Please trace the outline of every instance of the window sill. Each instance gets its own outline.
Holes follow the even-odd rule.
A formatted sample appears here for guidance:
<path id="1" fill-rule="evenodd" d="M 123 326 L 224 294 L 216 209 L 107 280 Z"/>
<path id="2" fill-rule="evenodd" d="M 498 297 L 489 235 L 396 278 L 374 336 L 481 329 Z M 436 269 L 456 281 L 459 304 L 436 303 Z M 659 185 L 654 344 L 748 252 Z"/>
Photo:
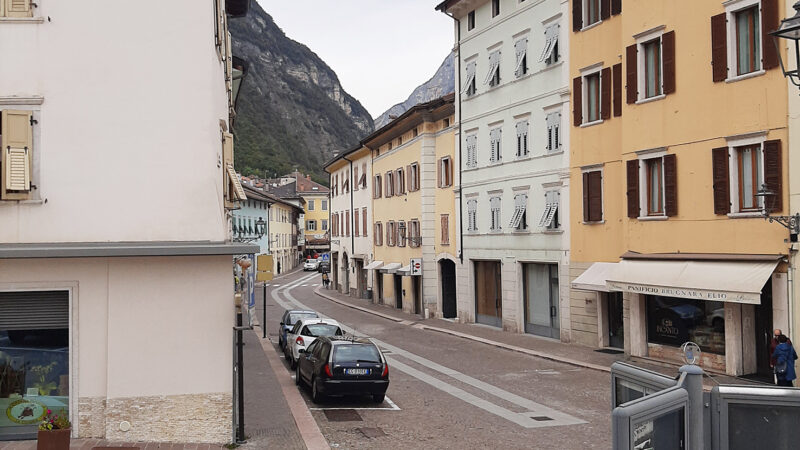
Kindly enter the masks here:
<path id="1" fill-rule="evenodd" d="M 604 121 L 603 119 L 599 119 L 592 122 L 582 123 L 580 126 L 580 128 L 584 128 L 593 126 L 598 125 L 603 123 Z"/>
<path id="2" fill-rule="evenodd" d="M 489 234 L 502 234 L 503 232 L 503 230 L 501 229 L 497 229 L 495 230 L 489 230 Z"/>
<path id="3" fill-rule="evenodd" d="M 758 71 L 727 78 L 725 81 L 727 83 L 731 83 L 751 78 L 763 75 L 767 72 L 763 69 Z"/>
<path id="4" fill-rule="evenodd" d="M 733 219 L 738 218 L 764 218 L 764 216 L 761 212 L 755 211 L 749 211 L 747 212 L 742 212 L 728 213 L 727 215 L 728 217 Z"/>
<path id="5" fill-rule="evenodd" d="M 564 60 L 562 59 L 557 62 L 549 65 L 544 65 L 546 66 L 542 68 L 535 72 L 535 74 L 539 74 L 548 71 L 552 70 L 563 65 L 564 64 Z"/>
<path id="6" fill-rule="evenodd" d="M 582 221 L 581 223 L 585 225 L 598 225 L 605 224 L 606 221 L 604 220 L 600 220 L 602 221 L 589 221 L 591 222 Z"/>
<path id="7" fill-rule="evenodd" d="M 512 234 L 519 235 L 531 234 L 531 230 L 527 229 L 514 229 L 513 231 L 512 229 Z"/>
<path id="8" fill-rule="evenodd" d="M 20 18 L 0 17 L 0 23 L 33 23 L 40 24 L 44 23 L 44 17 L 28 17 Z"/>
<path id="9" fill-rule="evenodd" d="M 522 161 L 531 159 L 532 157 L 531 153 L 530 152 L 527 154 L 521 155 L 516 157 L 515 161 Z"/>
<path id="10" fill-rule="evenodd" d="M 663 221 L 668 220 L 668 216 L 662 215 L 660 216 L 643 216 L 637 217 L 637 220 L 642 221 Z"/>
<path id="11" fill-rule="evenodd" d="M 636 105 L 644 104 L 660 100 L 666 97 L 666 94 L 661 94 L 653 97 L 640 99 L 635 102 Z"/>
<path id="12" fill-rule="evenodd" d="M 540 232 L 543 234 L 549 234 L 556 235 L 563 234 L 564 232 L 564 230 L 560 229 L 555 229 L 549 230 L 551 229 L 547 229 Z M 590 222 L 593 223 L 599 223 L 597 222 Z"/>
<path id="13" fill-rule="evenodd" d="M 600 25 L 604 21 L 600 20 L 596 22 L 582 28 L 581 29 L 580 31 L 583 32 L 591 29 Z"/>

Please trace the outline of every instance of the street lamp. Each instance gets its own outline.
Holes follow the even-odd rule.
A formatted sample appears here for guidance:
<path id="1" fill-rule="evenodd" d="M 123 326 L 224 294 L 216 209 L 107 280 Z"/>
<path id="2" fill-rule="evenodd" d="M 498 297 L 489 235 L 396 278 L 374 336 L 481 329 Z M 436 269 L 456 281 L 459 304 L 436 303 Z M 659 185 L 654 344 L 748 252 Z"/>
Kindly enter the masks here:
<path id="1" fill-rule="evenodd" d="M 783 19 L 778 30 L 768 33 L 774 37 L 773 39 L 784 76 L 788 78 L 796 86 L 800 87 L 800 73 L 798 65 L 800 62 L 800 0 L 793 5 L 796 12 L 794 16 L 790 18 Z M 795 69 L 791 69 L 787 71 L 785 63 L 780 50 L 779 39 L 786 39 L 794 42 L 795 56 Z"/>
<path id="2" fill-rule="evenodd" d="M 800 213 L 797 213 L 791 216 L 773 216 L 769 215 L 768 211 L 774 210 L 774 206 L 778 193 L 769 190 L 766 184 L 762 184 L 761 188 L 757 192 L 754 196 L 763 198 L 762 207 L 762 216 L 771 223 L 776 222 L 788 229 L 790 233 L 790 242 L 798 242 L 798 236 L 800 233 Z M 767 199 L 771 198 L 770 208 L 767 208 Z"/>

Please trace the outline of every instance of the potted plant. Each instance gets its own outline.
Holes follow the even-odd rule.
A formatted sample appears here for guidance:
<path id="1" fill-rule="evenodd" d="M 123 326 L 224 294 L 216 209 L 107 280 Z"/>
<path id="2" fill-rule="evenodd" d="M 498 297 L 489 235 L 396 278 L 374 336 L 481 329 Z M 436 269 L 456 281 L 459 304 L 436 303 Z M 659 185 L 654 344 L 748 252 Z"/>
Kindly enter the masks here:
<path id="1" fill-rule="evenodd" d="M 53 414 L 53 410 L 47 409 L 46 413 L 39 425 L 39 429 L 37 439 L 37 450 L 69 450 L 70 444 L 71 423 L 68 418 L 68 414 L 62 409 L 59 414 Z"/>

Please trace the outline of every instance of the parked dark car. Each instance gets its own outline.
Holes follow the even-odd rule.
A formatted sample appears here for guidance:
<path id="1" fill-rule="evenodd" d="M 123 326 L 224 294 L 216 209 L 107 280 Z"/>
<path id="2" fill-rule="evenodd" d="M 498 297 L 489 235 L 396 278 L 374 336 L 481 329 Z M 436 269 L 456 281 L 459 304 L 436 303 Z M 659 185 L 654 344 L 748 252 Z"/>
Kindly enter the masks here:
<path id="1" fill-rule="evenodd" d="M 385 358 L 379 348 L 368 339 L 360 338 L 333 337 L 319 337 L 306 349 L 300 352 L 296 368 L 296 380 L 297 385 L 306 384 L 311 387 L 312 399 L 315 403 L 319 403 L 327 396 L 360 395 L 370 395 L 375 403 L 383 403 L 389 383 L 389 368 Z"/>
<path id="2" fill-rule="evenodd" d="M 307 318 L 319 318 L 318 314 L 314 311 L 308 310 L 286 310 L 281 318 L 279 326 L 279 346 L 281 350 L 285 350 L 286 342 L 286 335 L 300 319 Z"/>

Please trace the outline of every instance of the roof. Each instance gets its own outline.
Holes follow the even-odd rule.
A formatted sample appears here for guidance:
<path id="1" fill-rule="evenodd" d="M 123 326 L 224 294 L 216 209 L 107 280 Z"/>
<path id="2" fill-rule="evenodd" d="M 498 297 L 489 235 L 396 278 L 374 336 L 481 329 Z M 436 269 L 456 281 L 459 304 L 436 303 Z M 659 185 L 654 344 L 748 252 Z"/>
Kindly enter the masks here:
<path id="1" fill-rule="evenodd" d="M 105 257 L 190 256 L 211 255 L 231 255 L 257 253 L 261 250 L 258 245 L 238 243 L 206 241 L 150 241 L 146 242 L 106 242 L 28 243 L 0 244 L 0 259 L 37 258 L 72 258 Z"/>
<path id="2" fill-rule="evenodd" d="M 265 192 L 262 190 L 250 186 L 244 183 L 242 186 L 246 194 L 248 199 L 256 200 L 265 202 L 270 203 L 274 203 L 275 200 Z"/>
<path id="3" fill-rule="evenodd" d="M 786 255 L 774 254 L 736 254 L 714 253 L 657 253 L 645 254 L 632 251 L 628 251 L 620 257 L 623 259 L 657 260 L 675 260 L 718 261 L 778 261 L 783 259 Z"/>
<path id="4" fill-rule="evenodd" d="M 330 189 L 321 184 L 311 180 L 308 176 L 304 176 L 296 170 L 293 174 L 296 182 L 296 192 L 301 193 L 328 194 L 330 191 Z"/>
<path id="5" fill-rule="evenodd" d="M 417 114 L 425 112 L 432 112 L 437 109 L 447 105 L 454 108 L 455 93 L 451 93 L 433 100 L 415 105 L 396 118 L 360 141 L 362 145 L 369 147 L 368 143 L 375 140 L 394 128 L 407 119 Z"/>
<path id="6" fill-rule="evenodd" d="M 359 144 L 351 149 L 345 151 L 335 156 L 323 165 L 323 170 L 327 171 L 328 167 L 329 167 L 338 161 L 346 159 L 345 157 L 357 152 L 364 147 L 359 141 Z"/>

